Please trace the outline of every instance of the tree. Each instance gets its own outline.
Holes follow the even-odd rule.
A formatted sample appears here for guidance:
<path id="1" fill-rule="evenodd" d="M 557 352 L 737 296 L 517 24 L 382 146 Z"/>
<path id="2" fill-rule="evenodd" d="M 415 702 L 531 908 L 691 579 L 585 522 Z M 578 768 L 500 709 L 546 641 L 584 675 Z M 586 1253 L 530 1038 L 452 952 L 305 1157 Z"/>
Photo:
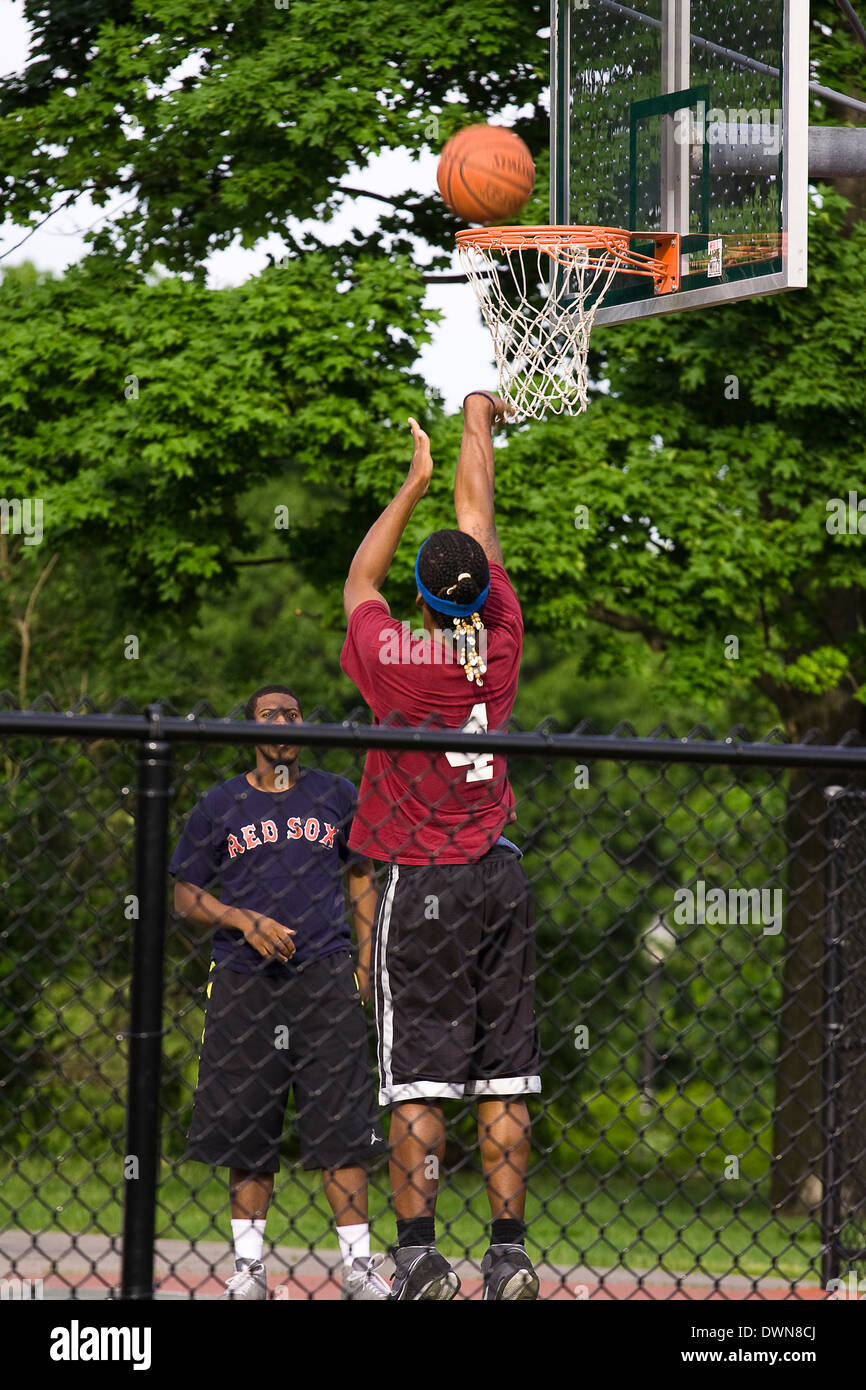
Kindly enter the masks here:
<path id="1" fill-rule="evenodd" d="M 534 98 L 536 132 L 543 130 L 539 77 L 545 7 L 503 0 L 433 6 L 422 12 L 406 0 L 347 7 L 334 0 L 307 0 L 284 10 L 239 2 L 228 23 L 223 5 L 172 3 L 145 11 L 126 3 L 25 5 L 35 37 L 26 72 L 0 81 L 0 132 L 6 172 L 0 211 L 30 227 L 82 192 L 104 207 L 118 194 L 125 204 L 96 234 L 88 261 L 58 281 L 24 270 L 6 274 L 0 296 L 10 339 L 0 374 L 6 491 L 46 503 L 46 546 L 61 546 L 52 573 L 42 580 L 46 549 L 13 542 L 3 554 L 9 681 L 22 693 L 39 661 L 33 634 L 54 632 L 52 604 L 62 616 L 103 569 L 110 593 L 99 607 L 103 646 L 131 632 L 187 630 L 205 595 L 228 590 L 243 563 L 262 557 L 262 535 L 240 521 L 242 493 L 267 479 L 280 506 L 287 484 L 328 495 L 329 506 L 312 527 L 302 515 L 292 527 L 291 549 L 326 600 L 325 622 L 339 613 L 339 584 L 356 538 L 376 506 L 371 480 L 398 472 L 405 449 L 391 422 L 437 410 L 412 368 L 434 315 L 422 309 L 422 273 L 411 258 L 418 235 L 428 237 L 431 267 L 444 266 L 455 221 L 435 198 L 383 199 L 378 233 L 330 246 L 296 225 L 299 217 L 326 221 L 346 200 L 350 170 L 381 149 L 437 143 L 461 122 Z M 276 229 L 285 245 L 277 266 L 235 291 L 205 291 L 205 257 L 239 237 L 248 246 Z M 66 628 L 82 674 L 100 663 L 95 634 Z M 189 276 L 154 281 L 153 265 Z"/>
<path id="2" fill-rule="evenodd" d="M 601 371 L 611 380 L 611 397 L 598 399 L 578 426 L 579 473 L 569 487 L 571 451 L 558 422 L 515 438 L 508 450 L 507 488 L 533 485 L 534 501 L 548 528 L 556 515 L 563 529 L 576 503 L 588 508 L 588 527 L 574 531 L 572 578 L 558 587 L 546 556 L 519 534 L 504 538 L 538 621 L 570 617 L 590 656 L 604 652 L 620 632 L 637 632 L 662 656 L 666 690 L 716 693 L 750 686 L 770 698 L 792 740 L 821 735 L 834 742 L 851 730 L 866 732 L 863 703 L 866 689 L 864 432 L 866 397 L 860 366 L 866 320 L 866 224 L 858 222 L 844 235 L 846 205 L 828 193 L 811 214 L 811 288 L 778 300 L 759 301 L 595 336 Z M 790 781 L 787 832 L 786 988 L 780 1023 L 774 1193 L 778 1202 L 814 1201 L 818 1191 L 821 1032 L 820 1028 L 825 804 L 820 776 L 802 775 Z M 737 394 L 725 389 L 736 378 Z"/>
<path id="3" fill-rule="evenodd" d="M 332 549 L 346 550 L 337 518 L 355 508 L 346 486 L 355 469 L 375 467 L 399 449 L 386 423 L 395 407 L 405 414 L 419 399 L 423 384 L 410 368 L 427 333 L 419 275 L 397 258 L 369 273 L 363 258 L 336 289 L 331 261 L 314 254 L 269 271 L 237 289 L 214 291 L 176 277 L 149 285 L 138 271 L 87 261 L 59 280 L 5 275 L 0 291 L 6 345 L 0 370 L 4 486 L 10 499 L 38 500 L 43 514 L 41 543 L 31 545 L 23 534 L 5 537 L 2 561 L 8 602 L 16 603 L 12 569 L 20 576 L 17 618 L 46 574 L 45 552 L 70 559 L 84 548 L 109 566 L 116 594 L 99 619 L 104 643 L 158 622 L 189 620 L 205 586 L 225 584 L 262 534 L 274 536 L 285 494 L 277 486 L 269 518 L 259 517 L 259 536 L 239 519 L 238 501 L 252 485 L 288 474 L 329 487 Z"/>
<path id="4" fill-rule="evenodd" d="M 436 146 L 461 123 L 529 102 L 535 109 L 533 146 L 547 144 L 540 97 L 547 53 L 536 32 L 550 20 L 548 4 L 523 0 L 443 0 L 420 8 L 410 0 L 379 0 L 351 6 L 340 0 L 303 0 L 280 9 L 250 0 L 233 2 L 229 20 L 222 0 L 161 0 L 145 8 L 119 0 L 67 0 L 45 4 L 27 0 L 24 11 L 34 27 L 34 50 L 25 72 L 0 82 L 0 142 L 4 148 L 6 180 L 0 194 L 0 211 L 22 222 L 46 214 L 53 200 L 88 192 L 100 207 L 116 194 L 133 202 L 92 237 L 96 248 L 202 276 L 205 257 L 240 236 L 247 247 L 274 230 L 285 236 L 293 219 L 327 219 L 347 198 L 341 186 L 350 171 L 386 148 Z M 456 224 L 434 199 L 405 199 L 403 217 L 384 220 L 380 254 L 409 250 L 412 232 L 441 244 Z"/>

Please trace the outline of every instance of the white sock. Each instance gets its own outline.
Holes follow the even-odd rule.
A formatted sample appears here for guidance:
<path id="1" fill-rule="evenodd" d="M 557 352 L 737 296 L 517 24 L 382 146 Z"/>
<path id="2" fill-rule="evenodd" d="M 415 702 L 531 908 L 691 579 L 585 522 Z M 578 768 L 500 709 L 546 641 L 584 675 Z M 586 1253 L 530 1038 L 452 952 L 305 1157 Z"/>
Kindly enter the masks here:
<path id="1" fill-rule="evenodd" d="M 349 1225 L 337 1225 L 337 1231 L 344 1263 L 350 1266 L 355 1258 L 368 1258 L 370 1254 L 370 1244 L 369 1225 L 364 1223 Z"/>
<path id="2" fill-rule="evenodd" d="M 262 1257 L 266 1219 L 236 1219 L 232 1218 L 231 1223 L 234 1245 L 235 1258 L 256 1261 L 260 1261 Z"/>

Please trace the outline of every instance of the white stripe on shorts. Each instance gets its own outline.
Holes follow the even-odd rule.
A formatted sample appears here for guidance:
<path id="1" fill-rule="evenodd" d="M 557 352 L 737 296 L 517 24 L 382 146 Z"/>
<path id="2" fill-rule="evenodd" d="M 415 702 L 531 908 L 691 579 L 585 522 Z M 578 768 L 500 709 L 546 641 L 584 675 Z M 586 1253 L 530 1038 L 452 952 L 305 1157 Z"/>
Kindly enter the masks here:
<path id="1" fill-rule="evenodd" d="M 465 1095 L 470 1096 L 504 1096 L 526 1094 L 538 1094 L 541 1090 L 541 1078 L 537 1075 L 530 1076 L 471 1080 L 465 1083 Z"/>
<path id="2" fill-rule="evenodd" d="M 387 946 L 393 902 L 400 870 L 397 864 L 391 864 L 389 871 L 389 877 L 382 903 L 377 944 L 375 981 L 376 993 L 376 1017 L 379 1040 L 378 1057 L 382 1089 L 392 1086 L 393 1015 L 393 1003 L 387 963 Z"/>
<path id="3" fill-rule="evenodd" d="M 461 1099 L 465 1097 L 479 1098 L 503 1096 L 515 1096 L 541 1093 L 541 1077 L 536 1075 L 524 1077 L 498 1078 L 455 1083 L 427 1080 L 393 1084 L 381 1084 L 379 1092 L 379 1104 L 384 1105 L 426 1099 Z"/>
<path id="4" fill-rule="evenodd" d="M 408 1101 L 428 1099 L 461 1099 L 464 1095 L 464 1084 L 421 1080 L 416 1082 L 399 1083 L 381 1087 L 379 1093 L 379 1104 L 384 1105 Z"/>

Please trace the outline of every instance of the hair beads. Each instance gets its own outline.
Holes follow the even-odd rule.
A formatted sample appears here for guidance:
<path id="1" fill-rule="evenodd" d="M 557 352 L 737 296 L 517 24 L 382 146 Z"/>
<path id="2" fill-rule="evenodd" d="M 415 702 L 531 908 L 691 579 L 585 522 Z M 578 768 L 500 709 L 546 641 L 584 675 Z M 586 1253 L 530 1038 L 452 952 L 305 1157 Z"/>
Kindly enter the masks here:
<path id="1" fill-rule="evenodd" d="M 454 635 L 456 640 L 458 660 L 463 667 L 467 680 L 476 682 L 480 688 L 483 684 L 482 677 L 487 669 L 477 649 L 476 632 L 483 631 L 483 624 L 478 613 L 474 612 L 469 618 L 455 618 L 454 623 Z"/>

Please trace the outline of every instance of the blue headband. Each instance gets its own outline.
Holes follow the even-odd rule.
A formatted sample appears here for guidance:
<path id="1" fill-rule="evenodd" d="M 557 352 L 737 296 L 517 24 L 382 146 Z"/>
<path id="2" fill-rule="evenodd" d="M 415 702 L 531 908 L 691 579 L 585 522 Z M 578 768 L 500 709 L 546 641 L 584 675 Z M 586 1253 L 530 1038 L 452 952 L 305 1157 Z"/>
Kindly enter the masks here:
<path id="1" fill-rule="evenodd" d="M 421 554 L 427 542 L 426 540 L 420 548 L 416 558 L 415 569 L 416 584 L 421 595 L 430 608 L 447 616 L 456 617 L 464 617 L 469 616 L 482 606 L 488 595 L 490 586 L 489 582 L 472 602 L 460 604 L 435 596 L 424 584 L 420 577 L 419 570 L 419 563 Z"/>

